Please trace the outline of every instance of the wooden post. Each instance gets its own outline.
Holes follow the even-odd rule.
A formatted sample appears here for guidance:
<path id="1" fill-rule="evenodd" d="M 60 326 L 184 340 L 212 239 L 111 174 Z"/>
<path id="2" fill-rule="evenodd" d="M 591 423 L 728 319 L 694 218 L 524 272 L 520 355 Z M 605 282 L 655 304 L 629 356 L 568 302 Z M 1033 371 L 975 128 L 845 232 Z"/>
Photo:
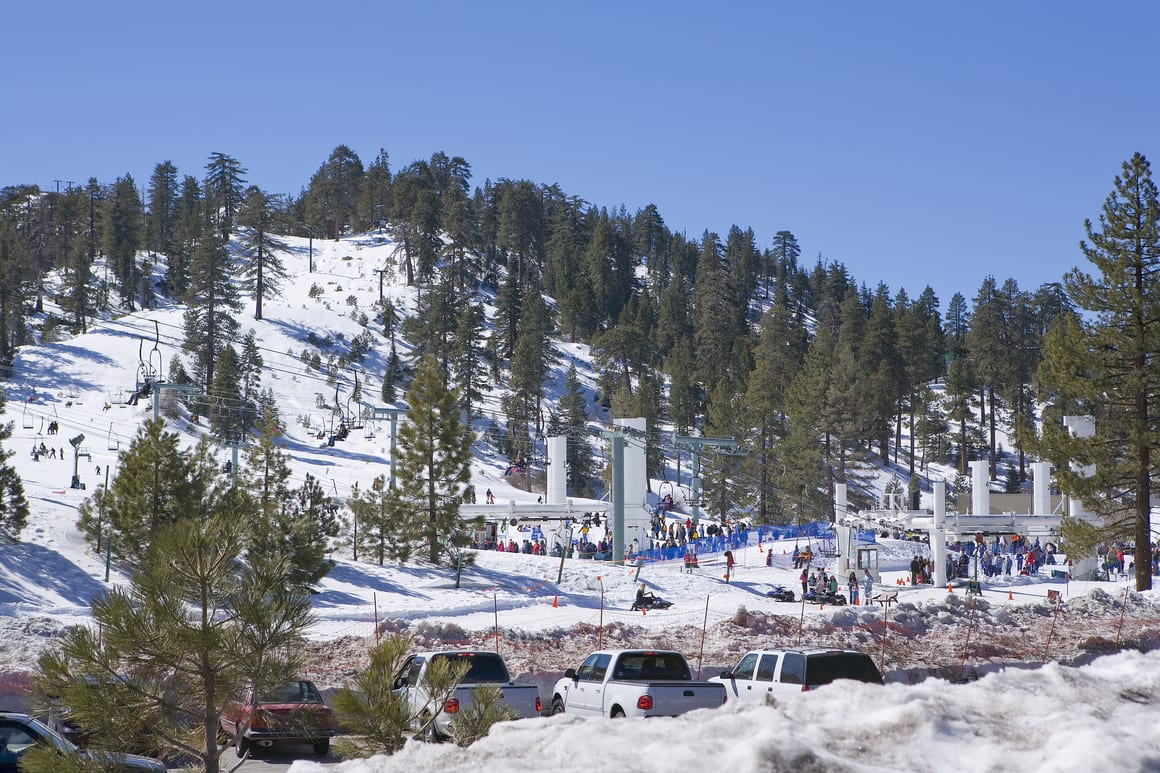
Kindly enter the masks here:
<path id="1" fill-rule="evenodd" d="M 973 625 L 976 607 L 974 601 L 974 597 L 971 595 L 971 615 L 969 619 L 969 623 L 965 641 L 962 661 L 960 669 L 960 679 L 964 678 L 965 672 L 965 665 L 969 651 L 969 641 Z"/>
<path id="2" fill-rule="evenodd" d="M 1117 633 L 1115 645 L 1116 649 L 1119 650 L 1122 627 L 1128 599 L 1129 587 L 1125 587 L 1124 596 L 1119 622 L 1117 628 Z"/>

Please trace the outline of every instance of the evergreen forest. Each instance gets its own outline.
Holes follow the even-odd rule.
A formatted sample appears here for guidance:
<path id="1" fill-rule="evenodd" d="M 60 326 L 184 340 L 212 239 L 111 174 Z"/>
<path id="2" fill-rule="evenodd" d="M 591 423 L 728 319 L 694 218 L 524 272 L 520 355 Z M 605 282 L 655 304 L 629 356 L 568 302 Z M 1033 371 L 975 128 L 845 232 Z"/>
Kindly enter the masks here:
<path id="1" fill-rule="evenodd" d="M 1116 424 L 1138 463 L 1118 502 L 1137 501 L 1140 470 L 1152 475 L 1155 411 L 1107 400 L 1127 367 L 1150 378 L 1157 341 L 1157 205 L 1148 162 L 1138 154 L 1125 164 L 1082 249 L 1062 258 L 1060 279 L 1031 288 L 991 275 L 943 300 L 928 287 L 896 288 L 854 275 L 840 260 L 804 256 L 789 223 L 764 245 L 746 225 L 692 236 L 669 228 L 655 205 L 635 210 L 588 201 L 555 185 L 512 179 L 474 181 L 468 160 L 440 152 L 393 170 L 385 149 L 368 162 L 341 144 L 318 167 L 297 196 L 275 196 L 250 179 L 242 160 L 214 151 L 201 169 L 179 170 L 167 160 L 156 164 L 149 179 L 90 180 L 46 189 L 30 184 L 0 188 L 0 379 L 10 379 L 16 348 L 84 332 L 96 320 L 152 307 L 164 298 L 185 304 L 186 379 L 208 394 L 232 396 L 204 408 L 218 435 L 232 438 L 258 425 L 268 409 L 257 386 L 262 356 L 240 333 L 242 316 L 262 317 L 262 301 L 275 296 L 287 276 L 277 256 L 285 235 L 321 240 L 376 230 L 392 237 L 397 270 L 419 297 L 418 312 L 403 319 L 391 305 L 367 299 L 377 315 L 360 347 L 390 346 L 389 366 L 370 385 L 387 402 L 400 398 L 420 360 L 431 359 L 468 418 L 477 417 L 481 382 L 505 382 L 503 442 L 509 451 L 534 432 L 584 434 L 585 405 L 567 397 L 548 419 L 543 409 L 553 339 L 590 344 L 599 374 L 599 398 L 614 416 L 646 416 L 651 428 L 737 439 L 748 454 L 706 454 L 706 511 L 723 516 L 741 507 L 757 522 L 785 523 L 829 517 L 834 482 L 848 482 L 854 507 L 873 505 L 858 475 L 871 467 L 889 466 L 914 494 L 933 462 L 965 471 L 970 460 L 988 459 L 992 478 L 1016 492 L 1028 478 L 1033 457 L 1087 454 L 1041 426 L 1077 409 L 1105 420 L 1118 409 L 1144 423 Z M 1119 312 L 1140 325 L 1128 363 L 1106 363 L 1102 394 L 1084 386 L 1099 365 L 1085 354 L 1122 343 L 1090 338 L 1122 296 L 1137 302 Z M 590 458 L 570 459 L 570 486 L 579 493 L 601 487 Z M 476 299 L 483 288 L 496 295 L 497 318 L 484 320 Z M 414 344 L 414 360 L 402 361 L 393 346 L 397 334 Z M 55 314 L 45 313 L 48 276 L 60 277 L 52 286 Z M 1085 259 L 1096 265 L 1095 275 L 1064 269 Z M 1110 276 L 1137 277 L 1117 292 Z M 1145 389 L 1134 396 L 1150 404 L 1156 393 Z"/>

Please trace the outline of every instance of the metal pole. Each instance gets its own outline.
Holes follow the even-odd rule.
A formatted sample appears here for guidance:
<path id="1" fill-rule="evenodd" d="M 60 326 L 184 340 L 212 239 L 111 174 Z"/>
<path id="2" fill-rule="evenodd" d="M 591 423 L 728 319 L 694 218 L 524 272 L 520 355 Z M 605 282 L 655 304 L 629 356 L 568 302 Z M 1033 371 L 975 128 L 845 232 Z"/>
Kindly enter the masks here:
<path id="1" fill-rule="evenodd" d="M 391 423 L 390 458 L 390 476 L 389 485 L 392 490 L 396 487 L 396 449 L 397 427 L 397 412 L 391 412 Z"/>
<path id="2" fill-rule="evenodd" d="M 106 465 L 105 474 L 104 491 L 102 492 L 100 512 L 99 511 L 97 542 L 97 553 L 99 554 L 101 550 L 102 534 L 102 525 L 104 517 L 105 505 L 106 499 L 108 495 L 108 487 L 109 467 L 112 465 Z"/>
<path id="3" fill-rule="evenodd" d="M 566 544 L 562 546 L 559 569 L 558 571 L 557 584 L 562 583 L 562 575 L 566 556 L 571 548 L 572 542 L 572 528 L 569 526 L 568 533 L 568 538 Z"/>
<path id="4" fill-rule="evenodd" d="M 886 642 L 888 631 L 888 617 L 889 601 L 883 593 L 883 609 L 884 611 L 883 626 L 882 647 L 879 668 L 880 672 L 884 673 L 884 667 L 886 652 Z"/>
<path id="5" fill-rule="evenodd" d="M 617 565 L 623 565 L 625 549 L 624 516 L 624 433 L 614 431 L 611 435 L 612 492 L 611 490 L 613 523 L 613 562 Z"/>
<path id="6" fill-rule="evenodd" d="M 499 637 L 500 639 L 498 620 L 498 607 L 497 596 L 495 592 L 493 592 L 493 604 L 495 619 L 495 649 L 498 655 L 499 651 Z"/>
<path id="7" fill-rule="evenodd" d="M 692 470 L 690 484 L 691 495 L 693 500 L 691 504 L 691 519 L 693 523 L 693 528 L 700 534 L 699 523 L 699 507 L 700 485 L 700 458 L 699 448 L 693 450 Z"/>
<path id="8" fill-rule="evenodd" d="M 705 612 L 702 633 L 699 656 L 698 657 L 698 682 L 701 678 L 701 673 L 703 658 L 704 645 L 707 628 L 707 620 L 709 607 L 710 597 L 708 594 L 706 600 Z"/>
<path id="9" fill-rule="evenodd" d="M 598 635 L 598 650 L 603 649 L 602 645 L 603 627 L 604 592 L 601 576 L 598 576 L 597 579 L 600 584 L 601 593 L 600 598 L 600 609 Z"/>

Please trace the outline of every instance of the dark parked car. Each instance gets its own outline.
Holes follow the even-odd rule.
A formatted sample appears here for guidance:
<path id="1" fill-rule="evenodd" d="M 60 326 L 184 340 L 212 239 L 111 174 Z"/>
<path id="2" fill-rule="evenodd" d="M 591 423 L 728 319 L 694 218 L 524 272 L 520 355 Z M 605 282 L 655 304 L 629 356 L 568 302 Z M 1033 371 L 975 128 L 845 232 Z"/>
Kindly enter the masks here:
<path id="1" fill-rule="evenodd" d="M 0 773 L 17 773 L 20 760 L 27 750 L 39 744 L 43 744 L 61 754 L 76 754 L 107 765 L 111 763 L 115 770 L 125 773 L 163 773 L 167 769 L 160 761 L 148 757 L 104 751 L 96 751 L 81 749 L 44 723 L 26 714 L 0 712 Z"/>

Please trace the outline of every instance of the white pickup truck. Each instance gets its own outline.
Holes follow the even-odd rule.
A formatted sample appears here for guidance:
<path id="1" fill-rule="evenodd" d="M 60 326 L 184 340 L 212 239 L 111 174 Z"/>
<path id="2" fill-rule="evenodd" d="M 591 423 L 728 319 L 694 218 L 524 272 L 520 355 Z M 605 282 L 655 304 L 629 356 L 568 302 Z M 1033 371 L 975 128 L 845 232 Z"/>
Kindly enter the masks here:
<path id="1" fill-rule="evenodd" d="M 718 683 L 693 681 L 685 658 L 679 652 L 646 650 L 608 650 L 592 653 L 578 669 L 568 669 L 554 687 L 551 708 L 551 714 L 571 714 L 612 717 L 634 717 L 675 716 L 694 709 L 718 707 L 726 701 L 725 687 Z"/>
<path id="2" fill-rule="evenodd" d="M 503 694 L 503 702 L 521 718 L 541 716 L 541 702 L 538 687 L 534 685 L 516 684 L 511 678 L 505 663 L 499 653 L 473 650 L 456 650 L 418 653 L 408 657 L 393 685 L 394 692 L 405 692 L 414 718 L 413 730 L 421 730 L 426 741 L 439 741 L 453 736 L 453 723 L 456 715 L 472 706 L 476 686 L 483 684 L 495 684 Z M 451 695 L 439 706 L 434 706 L 434 697 L 430 694 L 425 677 L 431 663 L 439 659 L 449 659 L 468 663 L 468 670 Z M 433 712 L 434 722 L 428 721 Z"/>

